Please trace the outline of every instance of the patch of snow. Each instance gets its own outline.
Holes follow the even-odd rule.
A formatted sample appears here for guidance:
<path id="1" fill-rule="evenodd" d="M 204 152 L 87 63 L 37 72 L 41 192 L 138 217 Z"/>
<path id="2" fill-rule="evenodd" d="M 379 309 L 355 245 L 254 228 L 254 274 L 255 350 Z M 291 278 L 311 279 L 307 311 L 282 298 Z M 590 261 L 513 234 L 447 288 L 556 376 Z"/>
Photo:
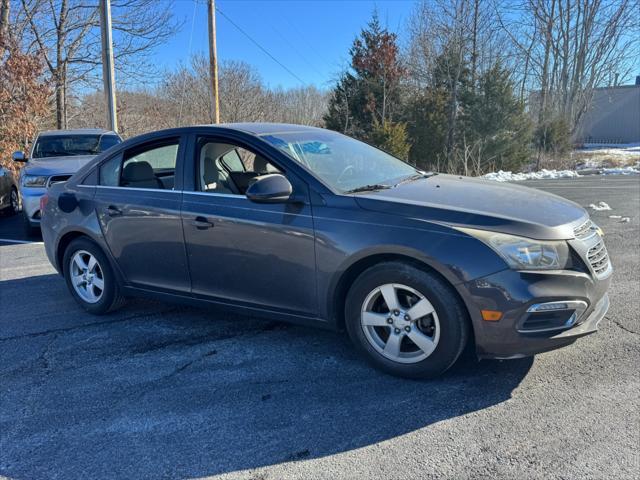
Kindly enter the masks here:
<path id="1" fill-rule="evenodd" d="M 607 168 L 602 169 L 602 175 L 635 175 L 640 174 L 640 170 L 638 168 L 630 166 L 625 167 Z"/>
<path id="2" fill-rule="evenodd" d="M 590 204 L 589 207 L 595 211 L 599 211 L 612 210 L 611 208 L 606 202 L 600 201 L 597 205 L 595 204 Z"/>
<path id="3" fill-rule="evenodd" d="M 507 182 L 531 180 L 546 179 L 571 178 L 580 177 L 578 171 L 574 170 L 549 170 L 543 169 L 537 172 L 519 173 L 514 173 L 510 171 L 501 171 L 488 173 L 482 176 L 483 179 L 501 182 Z M 597 168 L 594 174 L 611 175 L 636 175 L 640 174 L 640 165 L 635 166 L 604 168 Z M 585 162 L 578 167 L 578 170 L 590 169 L 593 168 L 592 164 Z"/>
<path id="4" fill-rule="evenodd" d="M 489 180 L 503 182 L 541 179 L 574 178 L 579 176 L 576 171 L 568 170 L 548 170 L 544 169 L 537 172 L 521 173 L 513 173 L 510 171 L 504 171 L 492 172 L 484 175 L 482 178 Z"/>
<path id="5" fill-rule="evenodd" d="M 609 218 L 614 219 L 620 219 L 622 218 L 621 215 L 609 215 Z"/>

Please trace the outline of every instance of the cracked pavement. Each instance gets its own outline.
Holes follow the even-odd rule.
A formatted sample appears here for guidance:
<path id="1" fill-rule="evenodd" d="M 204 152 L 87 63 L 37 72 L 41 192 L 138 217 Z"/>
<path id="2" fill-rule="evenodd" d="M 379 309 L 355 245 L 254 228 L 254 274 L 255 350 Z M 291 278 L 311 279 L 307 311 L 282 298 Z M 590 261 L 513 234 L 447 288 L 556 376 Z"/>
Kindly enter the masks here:
<path id="1" fill-rule="evenodd" d="M 377 372 L 357 357 L 343 334 L 193 308 L 139 300 L 108 316 L 94 317 L 79 310 L 46 259 L 42 245 L 0 243 L 0 477 L 13 479 L 158 478 L 327 479 L 530 478 L 631 479 L 640 477 L 640 386 L 638 370 L 640 349 L 640 178 L 595 177 L 526 183 L 569 198 L 585 206 L 605 200 L 613 211 L 592 212 L 592 218 L 602 227 L 615 270 L 610 294 L 611 307 L 597 334 L 582 339 L 571 346 L 530 359 L 478 362 L 466 357 L 441 379 L 418 382 L 393 378 Z M 0 218 L 0 238 L 20 238 L 16 218 Z M 608 215 L 630 216 L 630 223 L 621 223 Z"/>

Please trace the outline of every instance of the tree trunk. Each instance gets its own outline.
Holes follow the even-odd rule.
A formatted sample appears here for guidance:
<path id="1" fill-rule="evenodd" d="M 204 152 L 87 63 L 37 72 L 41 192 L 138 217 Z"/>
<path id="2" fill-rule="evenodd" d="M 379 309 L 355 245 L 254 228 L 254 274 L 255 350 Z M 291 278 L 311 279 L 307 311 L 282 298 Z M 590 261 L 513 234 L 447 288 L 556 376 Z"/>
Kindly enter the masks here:
<path id="1" fill-rule="evenodd" d="M 64 92 L 64 85 L 61 72 L 56 75 L 55 88 L 56 112 L 56 129 L 65 129 L 64 125 L 65 121 L 64 116 L 65 103 Z"/>
<path id="2" fill-rule="evenodd" d="M 480 0 L 474 0 L 473 28 L 472 35 L 472 52 L 471 59 L 472 63 L 471 74 L 472 87 L 475 91 L 476 82 L 477 62 L 477 38 L 478 24 L 479 6 Z"/>
<path id="3" fill-rule="evenodd" d="M 544 10 L 545 30 L 545 34 L 544 57 L 541 76 L 541 83 L 540 100 L 538 116 L 538 125 L 539 127 L 543 125 L 546 119 L 547 109 L 547 102 L 549 79 L 549 63 L 553 39 L 552 35 L 554 20 L 556 0 L 552 0 L 551 5 L 551 10 L 549 14 Z M 542 147 L 539 147 L 536 164 L 536 170 L 540 169 L 542 153 Z"/>
<path id="4" fill-rule="evenodd" d="M 0 48 L 4 48 L 8 39 L 9 14 L 10 6 L 10 0 L 0 0 Z"/>

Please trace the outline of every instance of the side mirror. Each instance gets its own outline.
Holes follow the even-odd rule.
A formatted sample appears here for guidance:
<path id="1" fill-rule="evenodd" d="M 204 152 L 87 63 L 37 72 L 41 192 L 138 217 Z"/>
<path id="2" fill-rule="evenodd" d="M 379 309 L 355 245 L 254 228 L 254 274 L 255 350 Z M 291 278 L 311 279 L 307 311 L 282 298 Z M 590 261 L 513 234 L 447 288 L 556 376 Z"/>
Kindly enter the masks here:
<path id="1" fill-rule="evenodd" d="M 18 162 L 27 162 L 27 159 L 25 155 L 22 151 L 17 151 L 13 153 L 12 156 L 13 161 Z"/>
<path id="2" fill-rule="evenodd" d="M 276 203 L 288 201 L 292 193 L 292 184 L 281 174 L 268 174 L 257 177 L 254 182 L 248 188 L 245 194 L 249 200 L 259 203 Z"/>

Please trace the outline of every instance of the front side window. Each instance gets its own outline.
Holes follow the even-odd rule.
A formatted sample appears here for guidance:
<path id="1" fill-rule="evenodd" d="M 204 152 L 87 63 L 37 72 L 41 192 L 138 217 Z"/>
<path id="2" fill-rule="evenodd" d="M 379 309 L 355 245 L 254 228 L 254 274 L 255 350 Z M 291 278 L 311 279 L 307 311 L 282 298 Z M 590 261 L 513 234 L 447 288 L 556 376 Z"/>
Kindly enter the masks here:
<path id="1" fill-rule="evenodd" d="M 38 137 L 33 149 L 32 158 L 41 158 L 67 156 L 88 155 L 95 155 L 121 142 L 121 138 L 114 134 L 90 135 L 85 134 L 79 135 L 59 134 L 61 135 L 45 135 Z"/>
<path id="2" fill-rule="evenodd" d="M 421 174 L 414 167 L 374 147 L 341 134 L 324 130 L 310 130 L 304 131 L 263 135 L 262 138 L 295 160 L 303 164 L 335 190 L 344 193 L 370 185 L 386 185 L 391 186 L 400 181 Z"/>
<path id="3" fill-rule="evenodd" d="M 178 148 L 178 139 L 173 142 L 152 146 L 141 149 L 137 148 L 115 157 L 102 164 L 100 168 L 100 185 L 109 186 L 117 186 L 133 188 L 147 188 L 172 190 L 174 187 Z"/>
<path id="4" fill-rule="evenodd" d="M 203 192 L 225 194 L 244 195 L 245 191 L 255 178 L 261 175 L 280 172 L 281 171 L 264 157 L 239 146 L 204 138 L 198 139 L 197 160 L 198 189 Z"/>

